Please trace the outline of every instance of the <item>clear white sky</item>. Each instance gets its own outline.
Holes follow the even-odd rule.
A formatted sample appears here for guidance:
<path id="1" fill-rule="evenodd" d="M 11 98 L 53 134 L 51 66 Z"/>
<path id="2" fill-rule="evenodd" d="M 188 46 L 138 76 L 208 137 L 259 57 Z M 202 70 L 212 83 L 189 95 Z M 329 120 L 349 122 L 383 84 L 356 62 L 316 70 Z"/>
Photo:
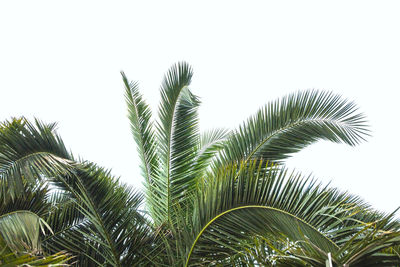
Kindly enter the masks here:
<path id="1" fill-rule="evenodd" d="M 400 205 L 399 144 L 400 34 L 400 1 L 169 1 L 0 1 L 0 120 L 22 115 L 31 118 L 35 116 L 47 122 L 59 121 L 59 132 L 67 145 L 75 154 L 109 168 L 124 181 L 140 187 L 141 181 L 136 150 L 129 128 L 122 84 L 119 71 L 124 70 L 130 79 L 139 81 L 145 98 L 156 108 L 159 97 L 159 85 L 166 70 L 175 62 L 185 60 L 193 66 L 195 74 L 191 88 L 203 101 L 200 111 L 201 128 L 222 127 L 233 128 L 270 100 L 300 89 L 314 88 L 332 90 L 355 102 L 367 116 L 372 129 L 372 137 L 365 143 L 353 148 L 347 146 L 321 142 L 306 149 L 288 162 L 289 166 L 327 182 L 361 196 L 377 208 L 390 212 Z"/>

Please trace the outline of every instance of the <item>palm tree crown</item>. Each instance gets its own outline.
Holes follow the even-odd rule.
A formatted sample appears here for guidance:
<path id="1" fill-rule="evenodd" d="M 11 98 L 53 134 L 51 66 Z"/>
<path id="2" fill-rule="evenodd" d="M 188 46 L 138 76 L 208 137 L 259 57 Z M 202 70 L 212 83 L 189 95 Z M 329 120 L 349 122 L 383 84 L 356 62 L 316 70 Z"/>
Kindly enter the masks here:
<path id="1" fill-rule="evenodd" d="M 66 148 L 55 130 L 55 124 L 45 124 L 37 120 L 32 123 L 23 118 L 4 122 L 0 128 L 0 181 L 1 185 L 0 246 L 4 248 L 0 261 L 36 254 L 41 260 L 58 258 L 60 264 L 68 263 L 85 266 L 325 266 L 329 254 L 334 266 L 395 266 L 400 264 L 400 224 L 393 214 L 386 214 L 376 211 L 358 197 L 321 184 L 315 180 L 287 170 L 283 160 L 320 139 L 355 146 L 369 134 L 365 119 L 354 104 L 333 93 L 314 90 L 297 92 L 265 105 L 235 130 L 214 129 L 200 134 L 198 114 L 200 99 L 189 90 L 193 70 L 187 63 L 177 63 L 167 72 L 161 86 L 161 97 L 157 120 L 153 120 L 151 111 L 139 91 L 137 82 L 130 82 L 122 72 L 131 130 L 140 156 L 145 192 L 141 193 L 122 183 L 107 170 L 87 161 L 76 159 Z"/>

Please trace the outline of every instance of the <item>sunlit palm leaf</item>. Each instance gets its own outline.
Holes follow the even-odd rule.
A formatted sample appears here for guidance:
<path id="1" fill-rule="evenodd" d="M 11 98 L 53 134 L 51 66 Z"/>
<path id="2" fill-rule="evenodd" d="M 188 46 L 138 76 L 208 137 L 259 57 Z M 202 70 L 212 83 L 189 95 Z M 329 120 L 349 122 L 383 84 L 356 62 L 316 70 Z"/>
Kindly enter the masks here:
<path id="1" fill-rule="evenodd" d="M 126 91 L 125 92 L 126 103 L 127 103 L 132 134 L 137 145 L 138 151 L 141 161 L 142 174 L 145 179 L 145 184 L 148 196 L 148 199 L 156 198 L 153 188 L 154 179 L 157 175 L 159 161 L 156 152 L 157 147 L 155 133 L 154 134 L 153 124 L 151 120 L 151 111 L 149 107 L 145 102 L 141 94 L 139 93 L 138 84 L 133 82 L 129 82 L 127 78 L 123 72 L 121 72 Z M 153 206 L 149 205 L 150 213 L 153 214 Z"/>

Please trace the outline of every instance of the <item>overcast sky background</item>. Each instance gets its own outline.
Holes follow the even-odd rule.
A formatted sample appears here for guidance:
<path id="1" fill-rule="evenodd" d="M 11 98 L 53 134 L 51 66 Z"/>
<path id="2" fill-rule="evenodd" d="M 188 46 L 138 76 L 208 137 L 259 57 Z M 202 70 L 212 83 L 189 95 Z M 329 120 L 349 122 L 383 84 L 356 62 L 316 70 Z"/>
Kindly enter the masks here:
<path id="1" fill-rule="evenodd" d="M 371 125 L 372 135 L 367 141 L 356 147 L 320 142 L 309 147 L 288 161 L 288 166 L 307 174 L 311 173 L 320 180 L 361 196 L 376 208 L 389 212 L 400 206 L 399 142 L 400 36 L 400 2 L 396 1 L 110 1 L 0 1 L 0 121 L 16 116 L 37 117 L 46 122 L 58 121 L 58 131 L 74 154 L 109 168 L 124 181 L 139 187 L 142 183 L 136 149 L 129 127 L 120 72 L 123 69 L 130 79 L 139 81 L 142 93 L 154 109 L 155 115 L 159 96 L 159 87 L 164 74 L 173 63 L 184 60 L 193 65 L 194 73 L 191 90 L 201 98 L 200 118 L 202 130 L 217 127 L 234 128 L 264 104 L 294 91 L 313 88 L 333 91 L 357 103 Z"/>

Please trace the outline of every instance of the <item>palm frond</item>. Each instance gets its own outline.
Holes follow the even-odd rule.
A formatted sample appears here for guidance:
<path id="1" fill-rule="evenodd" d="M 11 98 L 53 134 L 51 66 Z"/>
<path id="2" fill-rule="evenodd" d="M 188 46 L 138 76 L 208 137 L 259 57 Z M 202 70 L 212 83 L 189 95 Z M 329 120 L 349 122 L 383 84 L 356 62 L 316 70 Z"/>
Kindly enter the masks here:
<path id="1" fill-rule="evenodd" d="M 339 246 L 330 238 L 332 233 L 366 205 L 358 198 L 345 193 L 341 193 L 336 189 L 322 186 L 309 179 L 305 179 L 295 174 L 288 175 L 286 171 L 275 167 L 259 165 L 256 168 L 256 162 L 252 161 L 250 165 L 241 165 L 240 173 L 235 165 L 219 171 L 214 180 L 206 178 L 206 183 L 199 196 L 196 200 L 196 208 L 192 231 L 196 233 L 191 242 L 192 246 L 187 249 L 187 265 L 205 264 L 216 263 L 229 265 L 230 256 L 240 253 L 246 255 L 246 246 L 252 248 L 251 238 L 257 235 L 284 241 L 288 239 L 294 242 L 307 240 L 320 249 L 319 253 L 321 257 L 328 252 L 335 252 L 339 250 Z M 302 249 L 310 250 L 314 247 L 302 244 Z"/>
<path id="2" fill-rule="evenodd" d="M 191 171 L 193 167 L 199 140 L 198 127 L 198 117 L 197 112 L 199 104 L 199 99 L 188 90 L 192 75 L 192 71 L 189 65 L 185 63 L 178 63 L 167 72 L 161 87 L 161 101 L 159 109 L 159 122 L 157 126 L 160 161 L 160 172 L 154 184 L 154 190 L 157 191 L 156 197 L 148 200 L 152 209 L 152 216 L 156 224 L 159 225 L 166 222 L 170 223 L 174 221 L 174 214 L 173 216 L 174 205 L 187 205 L 187 197 L 195 187 L 196 178 Z"/>
<path id="3" fill-rule="evenodd" d="M 31 211 L 32 212 L 43 218 L 47 215 L 48 210 L 51 205 L 48 200 L 49 186 L 43 181 L 37 181 L 37 184 L 32 184 L 24 183 L 21 193 L 13 197 L 9 194 L 4 195 L 3 192 L 7 191 L 7 189 L 0 190 L 0 215 L 16 211 L 23 210 Z M 0 187 L 5 186 L 3 183 L 0 183 Z"/>
<path id="4" fill-rule="evenodd" d="M 356 233 L 343 244 L 335 256 L 340 260 L 340 262 L 349 266 L 375 266 L 372 264 L 377 264 L 380 266 L 392 266 L 400 264 L 400 255 L 395 253 L 392 249 L 400 245 L 400 240 L 399 221 L 394 219 L 394 212 L 374 222 L 362 222 L 358 232 Z"/>
<path id="5" fill-rule="evenodd" d="M 149 240 L 151 232 L 146 219 L 137 211 L 144 198 L 141 194 L 122 184 L 107 171 L 92 164 L 82 163 L 81 169 L 75 171 L 74 177 L 58 178 L 58 180 L 69 181 L 75 178 L 75 185 L 64 187 L 73 195 L 74 201 L 70 204 L 70 210 L 64 208 L 62 212 L 55 213 L 59 216 L 73 217 L 78 218 L 69 225 L 62 225 L 55 234 L 45 240 L 46 248 L 50 251 L 57 251 L 62 248 L 66 249 L 76 255 L 81 266 L 95 264 L 100 265 L 104 264 L 112 266 L 125 266 L 123 262 L 140 262 L 146 259 L 140 254 L 147 254 L 146 249 L 150 246 L 146 244 Z M 75 215 L 69 216 L 69 212 L 78 212 L 84 217 Z"/>
<path id="6" fill-rule="evenodd" d="M 369 134 L 364 115 L 357 112 L 357 108 L 353 102 L 349 102 L 339 96 L 329 92 L 323 92 L 313 90 L 294 93 L 274 102 L 269 103 L 239 127 L 231 136 L 215 162 L 216 167 L 228 163 L 246 161 L 253 159 L 261 159 L 274 162 L 278 162 L 318 140 L 326 140 L 338 143 L 345 143 L 349 145 L 356 145 Z"/>
<path id="7" fill-rule="evenodd" d="M 133 82 L 129 82 L 125 74 L 121 72 L 126 91 L 125 92 L 126 103 L 127 103 L 132 134 L 137 145 L 138 151 L 142 162 L 141 167 L 143 176 L 146 182 L 147 190 L 151 191 L 152 180 L 153 180 L 158 170 L 158 159 L 156 153 L 157 145 L 152 121 L 151 120 L 151 110 L 144 100 L 138 89 L 138 84 Z"/>
<path id="8" fill-rule="evenodd" d="M 45 124 L 37 120 L 33 124 L 23 118 L 4 122 L 0 126 L 0 180 L 2 184 L 1 188 L 3 195 L 8 195 L 12 198 L 23 192 L 25 183 L 36 184 L 37 180 L 43 179 L 43 175 L 51 176 L 55 174 L 70 172 L 73 168 L 71 158 L 71 156 L 66 149 L 61 139 L 55 132 L 55 124 Z"/>

